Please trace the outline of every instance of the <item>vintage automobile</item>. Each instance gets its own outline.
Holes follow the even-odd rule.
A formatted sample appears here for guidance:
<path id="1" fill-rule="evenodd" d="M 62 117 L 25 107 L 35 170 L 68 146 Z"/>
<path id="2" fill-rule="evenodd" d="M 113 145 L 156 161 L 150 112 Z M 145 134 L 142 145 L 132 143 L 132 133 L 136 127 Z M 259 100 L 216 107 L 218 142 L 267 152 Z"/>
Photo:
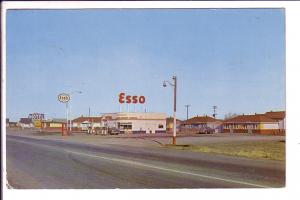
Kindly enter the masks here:
<path id="1" fill-rule="evenodd" d="M 109 128 L 108 131 L 109 134 L 112 135 L 118 135 L 120 132 L 120 130 L 116 128 Z"/>
<path id="2" fill-rule="evenodd" d="M 201 134 L 212 134 L 216 131 L 212 128 L 208 127 L 203 127 L 205 128 L 201 128 L 198 133 Z"/>

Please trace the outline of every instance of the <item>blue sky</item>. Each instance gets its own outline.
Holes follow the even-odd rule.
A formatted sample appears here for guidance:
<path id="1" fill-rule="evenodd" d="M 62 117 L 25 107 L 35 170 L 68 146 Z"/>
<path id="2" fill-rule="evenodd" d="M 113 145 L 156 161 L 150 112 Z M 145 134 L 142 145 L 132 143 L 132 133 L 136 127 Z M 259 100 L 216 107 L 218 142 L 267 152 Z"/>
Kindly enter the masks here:
<path id="1" fill-rule="evenodd" d="M 178 96 L 177 109 L 179 118 L 185 119 L 186 115 L 185 104 L 191 104 L 189 116 L 212 114 L 212 105 L 218 105 L 218 118 L 223 118 L 225 113 L 258 113 L 274 110 L 285 110 L 285 18 L 283 9 L 95 9 L 92 10 L 9 10 L 7 14 L 7 49 L 6 84 L 7 116 L 12 120 L 17 120 L 21 117 L 26 117 L 29 113 L 38 112 L 45 113 L 46 117 L 65 117 L 65 105 L 57 101 L 57 95 L 62 92 L 81 90 L 82 94 L 74 93 L 71 100 L 72 117 L 87 115 L 90 106 L 92 115 L 108 112 L 119 112 L 118 93 L 123 92 L 129 95 L 144 95 L 147 101 L 144 105 L 129 106 L 130 111 L 164 112 L 171 116 L 173 107 L 173 92 L 171 87 L 164 88 L 161 83 L 165 80 L 171 80 L 172 75 L 178 75 Z M 121 109 L 126 110 L 127 106 L 123 105 Z"/>

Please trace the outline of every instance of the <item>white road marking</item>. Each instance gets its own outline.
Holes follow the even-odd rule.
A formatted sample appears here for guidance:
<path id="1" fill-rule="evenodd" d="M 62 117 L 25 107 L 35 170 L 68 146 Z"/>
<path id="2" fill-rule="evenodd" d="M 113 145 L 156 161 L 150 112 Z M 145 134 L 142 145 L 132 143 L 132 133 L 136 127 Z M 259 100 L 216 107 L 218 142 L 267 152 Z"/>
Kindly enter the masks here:
<path id="1" fill-rule="evenodd" d="M 167 171 L 176 173 L 189 175 L 204 178 L 216 180 L 233 183 L 262 188 L 270 188 L 269 186 L 265 186 L 263 185 L 257 184 L 241 181 L 234 180 L 232 179 L 228 179 L 212 176 L 211 176 L 200 174 L 184 171 L 177 170 L 168 168 L 153 166 L 155 165 L 150 165 L 134 161 L 127 160 L 123 159 L 113 158 L 88 154 L 83 153 L 74 151 L 66 150 L 62 150 L 68 153 L 80 155 L 89 157 L 94 158 L 107 160 L 111 161 L 124 163 L 139 166 L 155 169 Z M 13 140 L 17 142 L 33 145 L 42 147 L 46 147 L 50 149 L 58 151 L 58 149 L 46 144 L 37 144 L 32 142 L 20 141 L 12 139 Z"/>
<path id="2" fill-rule="evenodd" d="M 122 159 L 106 157 L 94 155 L 87 154 L 73 151 L 65 150 L 66 152 L 70 153 L 99 159 L 103 159 L 111 161 L 124 163 L 134 165 L 139 166 L 156 169 L 161 170 L 178 173 L 183 174 L 200 177 L 209 179 L 218 180 L 226 182 L 234 183 L 239 184 L 250 186 L 258 187 L 263 188 L 269 188 L 269 186 L 260 185 L 247 182 L 239 181 L 231 179 L 228 179 L 211 176 L 199 174 L 183 171 L 172 169 L 162 167 L 158 167 L 153 165 L 144 164 L 139 162 Z"/>

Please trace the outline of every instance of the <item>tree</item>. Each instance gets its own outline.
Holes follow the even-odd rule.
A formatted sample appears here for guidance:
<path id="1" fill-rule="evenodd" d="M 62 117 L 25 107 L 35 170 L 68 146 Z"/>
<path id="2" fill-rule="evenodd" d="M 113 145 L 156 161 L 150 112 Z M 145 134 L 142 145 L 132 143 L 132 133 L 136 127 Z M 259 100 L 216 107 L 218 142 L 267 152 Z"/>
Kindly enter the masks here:
<path id="1" fill-rule="evenodd" d="M 226 113 L 224 117 L 225 120 L 233 118 L 237 116 L 238 116 L 238 114 L 229 112 L 230 113 Z"/>

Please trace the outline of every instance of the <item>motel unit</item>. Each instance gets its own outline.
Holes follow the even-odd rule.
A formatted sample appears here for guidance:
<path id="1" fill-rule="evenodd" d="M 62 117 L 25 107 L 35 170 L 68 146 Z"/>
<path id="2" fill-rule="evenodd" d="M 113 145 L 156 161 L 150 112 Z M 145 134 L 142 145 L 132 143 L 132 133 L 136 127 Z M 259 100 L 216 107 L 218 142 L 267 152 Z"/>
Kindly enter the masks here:
<path id="1" fill-rule="evenodd" d="M 248 133 L 267 134 L 281 134 L 279 127 L 279 122 L 266 116 L 265 114 L 255 114 L 253 115 L 240 115 L 224 121 L 223 124 L 223 132 L 234 133 Z"/>
<path id="2" fill-rule="evenodd" d="M 63 127 L 66 127 L 66 124 L 67 120 L 66 119 L 58 118 L 53 118 L 51 119 L 42 120 L 41 123 L 41 130 L 45 131 L 54 132 L 61 132 Z"/>
<path id="3" fill-rule="evenodd" d="M 270 118 L 278 122 L 279 126 L 280 133 L 281 132 L 285 132 L 286 127 L 285 123 L 286 125 L 285 120 L 286 122 L 285 115 L 285 111 L 269 111 L 271 112 L 266 112 L 265 115 Z"/>
<path id="4" fill-rule="evenodd" d="M 207 131 L 210 131 L 218 133 L 222 131 L 222 120 L 211 117 L 206 115 L 207 116 L 197 116 L 184 121 L 181 124 L 181 132 L 186 133 L 199 133 Z"/>

